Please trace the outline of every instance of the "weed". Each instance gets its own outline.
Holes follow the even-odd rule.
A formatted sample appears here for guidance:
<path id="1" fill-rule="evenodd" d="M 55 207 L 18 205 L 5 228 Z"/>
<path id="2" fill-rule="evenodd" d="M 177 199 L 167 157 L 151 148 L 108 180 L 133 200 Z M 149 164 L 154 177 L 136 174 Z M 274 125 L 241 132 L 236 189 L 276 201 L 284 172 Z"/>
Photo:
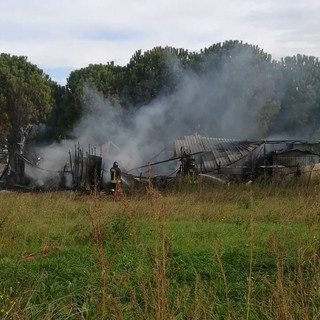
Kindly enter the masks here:
<path id="1" fill-rule="evenodd" d="M 240 186 L 205 186 L 177 187 L 171 192 L 167 189 L 161 193 L 150 184 L 145 191 L 128 195 L 120 191 L 118 201 L 94 191 L 90 196 L 68 192 L 29 194 L 10 193 L 0 194 L 0 318 L 11 319 L 225 319 L 319 319 L 320 301 L 320 249 L 319 187 L 310 183 L 307 190 L 303 185 L 283 185 L 278 184 L 252 185 L 245 189 Z"/>

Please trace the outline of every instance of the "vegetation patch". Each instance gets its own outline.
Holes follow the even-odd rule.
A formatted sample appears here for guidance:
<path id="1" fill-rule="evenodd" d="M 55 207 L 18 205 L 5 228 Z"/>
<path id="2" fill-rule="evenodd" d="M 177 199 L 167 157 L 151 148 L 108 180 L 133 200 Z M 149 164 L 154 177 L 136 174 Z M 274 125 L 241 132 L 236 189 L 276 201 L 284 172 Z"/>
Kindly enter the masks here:
<path id="1" fill-rule="evenodd" d="M 110 196 L 88 196 L 62 192 L 30 194 L 13 192 L 0 195 L 0 278 L 0 310 L 2 319 L 315 319 L 319 318 L 320 298 L 320 273 L 319 204 L 318 187 L 314 186 L 307 191 L 295 186 L 279 187 L 252 185 L 244 190 L 239 186 L 209 187 L 186 191 L 176 190 L 159 194 L 150 187 L 145 194 L 122 196 L 116 204 Z"/>

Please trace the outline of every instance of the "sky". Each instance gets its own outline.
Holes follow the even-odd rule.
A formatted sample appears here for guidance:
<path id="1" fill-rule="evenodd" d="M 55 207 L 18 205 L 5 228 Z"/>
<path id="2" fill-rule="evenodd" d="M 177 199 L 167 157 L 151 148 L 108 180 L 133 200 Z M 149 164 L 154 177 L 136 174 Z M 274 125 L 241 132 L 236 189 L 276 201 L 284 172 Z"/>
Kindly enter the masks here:
<path id="1" fill-rule="evenodd" d="M 0 15 L 0 53 L 8 53 L 12 55 L 26 56 L 29 62 L 34 63 L 55 81 L 64 85 L 71 71 L 86 67 L 90 64 L 105 64 L 112 61 L 117 65 L 126 65 L 137 50 L 147 51 L 157 46 L 170 46 L 197 52 L 216 43 L 232 40 L 238 40 L 257 46 L 277 60 L 283 57 L 299 54 L 320 57 L 320 25 L 319 20 L 320 0 L 231 0 L 227 1 L 209 0 L 192 1 L 188 0 L 112 0 L 27 0 L 2 0 Z"/>

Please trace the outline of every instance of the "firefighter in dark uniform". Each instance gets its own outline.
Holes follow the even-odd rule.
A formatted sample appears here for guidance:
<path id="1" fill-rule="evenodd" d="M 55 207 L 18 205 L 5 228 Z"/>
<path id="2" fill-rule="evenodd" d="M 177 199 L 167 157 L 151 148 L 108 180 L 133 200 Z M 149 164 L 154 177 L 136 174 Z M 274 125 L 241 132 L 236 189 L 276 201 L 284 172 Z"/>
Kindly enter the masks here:
<path id="1" fill-rule="evenodd" d="M 193 184 L 198 182 L 197 177 L 197 171 L 195 161 L 195 159 L 191 158 L 190 157 L 188 164 L 187 170 L 187 174 L 189 181 L 189 183 Z"/>
<path id="2" fill-rule="evenodd" d="M 181 176 L 185 178 L 190 182 L 188 183 L 194 183 L 198 182 L 197 179 L 197 171 L 196 166 L 195 159 L 191 157 L 190 153 L 189 153 L 184 150 L 181 151 L 182 155 L 180 160 L 181 162 L 180 168 L 178 172 L 178 176 Z"/>
<path id="3" fill-rule="evenodd" d="M 114 162 L 113 164 L 113 168 L 112 166 L 110 170 L 111 190 L 112 192 L 116 192 L 115 191 L 117 187 L 117 184 L 120 183 L 121 179 L 121 171 L 119 167 L 117 162 Z"/>

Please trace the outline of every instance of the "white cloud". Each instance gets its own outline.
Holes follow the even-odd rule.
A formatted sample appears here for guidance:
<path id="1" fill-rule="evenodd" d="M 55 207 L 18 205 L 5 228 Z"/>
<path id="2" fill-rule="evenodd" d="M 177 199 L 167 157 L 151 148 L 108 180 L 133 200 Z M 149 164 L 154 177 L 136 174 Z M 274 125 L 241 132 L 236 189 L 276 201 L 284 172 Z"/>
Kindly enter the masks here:
<path id="1" fill-rule="evenodd" d="M 13 0 L 2 3 L 0 15 L 0 44 L 1 52 L 27 56 L 29 61 L 50 72 L 55 68 L 70 70 L 84 67 L 91 63 L 105 63 L 112 60 L 117 64 L 125 65 L 137 49 L 147 50 L 157 46 L 169 45 L 196 51 L 213 44 L 227 40 L 240 40 L 256 45 L 277 59 L 287 55 L 302 54 L 320 56 L 320 31 L 317 17 L 320 7 L 320 2 L 313 0 L 298 1 L 294 0 L 266 0 L 262 1 L 246 0 L 232 0 L 223 2 L 215 0 L 184 1 L 178 0 L 165 1 L 161 0 L 140 0 L 136 1 L 122 0 L 115 1 L 107 0 L 93 0 L 89 1 L 79 0 L 41 0 Z M 61 77 L 60 82 L 65 81 Z"/>

